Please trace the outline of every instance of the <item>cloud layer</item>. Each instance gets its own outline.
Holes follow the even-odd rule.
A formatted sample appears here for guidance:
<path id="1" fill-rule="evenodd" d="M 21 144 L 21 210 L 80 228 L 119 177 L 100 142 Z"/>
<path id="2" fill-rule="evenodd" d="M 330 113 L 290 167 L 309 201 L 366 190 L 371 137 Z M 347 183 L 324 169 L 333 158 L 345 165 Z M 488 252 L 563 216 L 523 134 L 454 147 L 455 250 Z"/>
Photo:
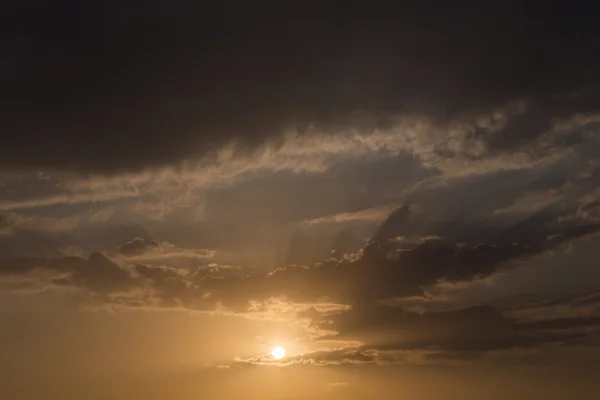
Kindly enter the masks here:
<path id="1" fill-rule="evenodd" d="M 303 133 L 310 126 L 324 132 L 338 132 L 350 126 L 361 131 L 386 130 L 395 116 L 416 111 L 442 122 L 493 110 L 511 102 L 531 102 L 509 122 L 501 114 L 471 134 L 496 152 L 507 151 L 534 140 L 550 128 L 554 120 L 597 111 L 598 97 L 592 89 L 597 83 L 597 8 L 588 1 L 539 8 L 532 4 L 510 1 L 488 7 L 470 0 L 452 7 L 427 1 L 390 9 L 377 2 L 351 2 L 342 7 L 331 1 L 307 6 L 274 4 L 228 7 L 212 5 L 211 12 L 193 3 L 173 5 L 148 4 L 143 12 L 115 0 L 88 7 L 72 1 L 49 5 L 43 2 L 4 5 L 2 100 L 13 105 L 0 119 L 10 141 L 1 147 L 2 168 L 75 168 L 81 171 L 112 171 L 173 163 L 195 156 L 235 138 L 253 145 L 289 129 Z M 439 147 L 438 151 L 450 154 L 453 148 Z M 62 20 L 60 29 L 49 21 Z"/>
<path id="2" fill-rule="evenodd" d="M 106 255 L 95 253 L 86 258 L 76 257 L 3 259 L 0 271 L 3 290 L 18 291 L 76 289 L 90 306 L 154 309 L 177 309 L 204 312 L 234 314 L 255 318 L 282 318 L 305 327 L 312 337 L 346 346 L 338 350 L 326 349 L 286 358 L 284 365 L 313 363 L 317 365 L 423 363 L 478 358 L 498 351 L 537 349 L 547 345 L 575 345 L 594 344 L 600 319 L 597 295 L 509 307 L 473 306 L 441 311 L 417 311 L 380 303 L 385 300 L 399 300 L 424 295 L 426 289 L 442 282 L 466 283 L 483 279 L 524 261 L 555 250 L 577 239 L 597 233 L 600 227 L 595 222 L 566 228 L 547 227 L 552 215 L 526 221 L 528 243 L 515 244 L 512 228 L 495 235 L 496 243 L 483 244 L 451 243 L 439 237 L 405 240 L 398 239 L 393 230 L 402 227 L 410 217 L 410 207 L 404 206 L 393 212 L 375 233 L 374 239 L 358 252 L 341 258 L 330 258 L 310 266 L 292 265 L 263 274 L 218 264 L 211 260 L 215 253 L 205 250 L 188 250 L 139 238 L 124 244 Z M 254 358 L 237 360 L 236 366 L 281 364 L 260 355 Z"/>
<path id="3" fill-rule="evenodd" d="M 467 362 L 529 354 L 558 346 L 571 348 L 597 345 L 600 312 L 593 260 L 600 223 L 600 77 L 599 9 L 596 4 L 539 5 L 511 0 L 492 5 L 476 1 L 399 3 L 393 10 L 374 2 L 230 5 L 168 4 L 149 2 L 141 9 L 111 0 L 96 4 L 29 2 L 2 5 L 0 56 L 0 129 L 6 137 L 0 145 L 0 291 L 21 296 L 42 292 L 85 305 L 86 310 L 176 310 L 287 325 L 298 331 L 299 351 L 278 362 L 263 354 L 237 358 L 220 368 L 278 365 L 386 365 Z"/>

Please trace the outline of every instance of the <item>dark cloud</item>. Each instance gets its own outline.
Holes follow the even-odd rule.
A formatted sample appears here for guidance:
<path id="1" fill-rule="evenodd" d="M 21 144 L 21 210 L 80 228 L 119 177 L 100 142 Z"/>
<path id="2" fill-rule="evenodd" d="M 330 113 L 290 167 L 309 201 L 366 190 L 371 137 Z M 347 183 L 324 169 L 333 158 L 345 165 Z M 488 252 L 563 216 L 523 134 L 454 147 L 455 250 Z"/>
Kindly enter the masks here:
<path id="1" fill-rule="evenodd" d="M 177 298 L 190 307 L 211 308 L 220 303 L 226 307 L 242 312 L 248 309 L 248 300 L 260 301 L 275 297 L 284 297 L 292 301 L 313 302 L 323 299 L 340 303 L 359 305 L 396 297 L 423 295 L 425 288 L 440 281 L 458 282 L 487 277 L 504 268 L 509 268 L 512 263 L 553 250 L 570 241 L 599 231 L 598 225 L 588 225 L 561 231 L 549 239 L 545 231 L 537 235 L 532 235 L 528 242 L 521 244 L 512 244 L 507 239 L 497 244 L 462 244 L 450 243 L 439 238 L 429 238 L 423 241 L 411 242 L 371 242 L 352 258 L 343 259 L 331 258 L 309 266 L 293 265 L 278 269 L 265 275 L 251 274 L 223 277 L 217 272 L 205 269 L 200 273 L 171 269 L 156 269 L 145 266 L 136 267 L 161 292 L 168 286 L 167 302 Z"/>
<path id="2" fill-rule="evenodd" d="M 359 305 L 392 298 L 423 295 L 425 288 L 441 281 L 452 282 L 469 281 L 489 276 L 522 260 L 551 251 L 573 240 L 596 233 L 600 228 L 599 224 L 571 225 L 562 226 L 550 224 L 558 215 L 547 210 L 488 237 L 495 240 L 485 243 L 456 243 L 434 236 L 408 240 L 387 240 L 394 227 L 402 227 L 410 215 L 410 208 L 404 206 L 390 215 L 378 232 L 379 241 L 372 241 L 356 254 L 337 258 L 333 257 L 310 265 L 292 265 L 264 274 L 236 269 L 234 273 L 226 275 L 216 264 L 207 264 L 215 252 L 207 250 L 184 249 L 139 238 L 120 246 L 113 255 L 125 256 L 124 263 L 140 263 L 135 268 L 136 273 L 146 279 L 140 282 L 142 287 L 156 290 L 155 300 L 171 304 L 176 300 L 188 308 L 213 309 L 219 304 L 240 311 L 246 311 L 250 300 L 266 300 L 272 297 L 284 297 L 292 301 L 313 302 L 323 299 L 339 303 Z M 31 258 L 7 260 L 5 270 L 15 274 L 25 274 L 37 266 L 73 274 L 66 282 L 76 285 L 86 286 L 92 282 L 106 285 L 107 290 L 111 291 L 110 280 L 121 283 L 131 274 L 99 254 L 93 254 L 89 260 L 74 257 L 53 259 Z M 94 268 L 84 268 L 88 265 L 100 265 Z"/>
<path id="3" fill-rule="evenodd" d="M 158 296 L 162 302 L 161 306 L 173 306 L 183 304 L 190 304 L 199 293 L 191 289 L 190 282 L 186 279 L 182 279 L 181 271 L 164 267 L 160 267 L 154 268 L 142 265 L 137 265 L 135 271 L 152 282 L 152 287 L 158 292 Z"/>
<path id="4" fill-rule="evenodd" d="M 433 1 L 395 3 L 353 1 L 340 6 L 338 2 L 264 3 L 207 6 L 192 2 L 168 3 L 150 1 L 142 9 L 116 0 L 93 4 L 71 1 L 53 2 L 39 0 L 31 2 L 6 2 L 2 5 L 1 38 L 2 65 L 0 72 L 3 144 L 0 148 L 1 168 L 76 168 L 81 171 L 109 171 L 173 162 L 205 152 L 216 144 L 238 137 L 252 144 L 277 134 L 286 126 L 303 130 L 310 124 L 329 131 L 350 127 L 365 131 L 390 127 L 390 116 L 416 110 L 442 121 L 521 100 L 533 104 L 526 112 L 485 140 L 494 151 L 507 151 L 532 140 L 549 127 L 552 119 L 597 110 L 598 100 L 594 84 L 598 83 L 598 4 L 580 1 L 540 7 L 533 2 L 505 1 L 491 5 L 469 0 L 450 4 Z"/>
<path id="5" fill-rule="evenodd" d="M 47 216 L 36 214 L 0 213 L 0 258 L 34 257 L 50 257 L 55 258 L 67 255 L 86 255 L 115 248 L 136 237 L 146 242 L 153 242 L 152 238 L 145 229 L 135 224 L 85 224 L 76 212 L 74 217 L 67 213 L 63 216 L 55 216 L 51 213 Z"/>
<path id="6" fill-rule="evenodd" d="M 600 103 L 600 94 L 598 94 L 598 87 L 586 87 L 579 92 L 564 96 L 552 97 L 540 100 L 520 115 L 509 121 L 506 125 L 492 133 L 481 131 L 476 133 L 483 137 L 493 151 L 508 151 L 513 150 L 523 145 L 532 144 L 541 136 L 551 130 L 555 124 L 563 119 L 568 119 L 579 114 L 592 114 L 597 113 Z M 584 140 L 583 131 L 587 124 L 584 124 L 574 131 L 570 132 L 553 143 L 546 143 L 545 146 L 570 147 Z"/>
<path id="7" fill-rule="evenodd" d="M 337 332 L 334 337 L 340 340 L 353 340 L 366 343 L 365 348 L 377 350 L 423 350 L 434 349 L 455 354 L 460 353 L 470 353 L 476 356 L 486 352 L 519 348 L 534 348 L 546 344 L 573 344 L 597 337 L 600 321 L 597 316 L 582 318 L 573 315 L 541 321 L 520 321 L 505 314 L 503 310 L 489 306 L 479 306 L 447 311 L 417 313 L 381 305 L 372 304 L 355 307 L 351 310 L 329 317 L 318 325 Z M 574 329 L 583 327 L 595 327 L 596 331 L 579 332 Z"/>
<path id="8" fill-rule="evenodd" d="M 27 258 L 7 259 L 0 261 L 0 275 L 5 277 L 26 276 L 37 270 L 45 270 L 55 273 L 55 276 L 46 283 L 58 286 L 68 286 L 86 290 L 93 294 L 105 294 L 129 289 L 134 286 L 134 282 L 129 272 L 120 267 L 100 253 L 93 253 L 87 258 L 74 257 L 48 258 Z"/>
<path id="9" fill-rule="evenodd" d="M 600 293 L 595 292 L 590 294 L 581 296 L 573 296 L 543 301 L 535 303 L 527 303 L 505 308 L 507 313 L 516 319 L 527 323 L 532 323 L 568 320 L 593 321 L 600 312 Z"/>
<path id="10" fill-rule="evenodd" d="M 113 249 L 126 243 L 135 238 L 139 238 L 146 243 L 152 243 L 154 240 L 148 231 L 138 224 L 132 223 L 118 223 L 116 224 L 103 224 L 99 226 L 94 226 L 83 229 L 77 232 L 77 238 L 89 252 L 99 252 Z"/>
<path id="11" fill-rule="evenodd" d="M 393 211 L 381 225 L 373 236 L 373 240 L 380 242 L 384 242 L 397 236 L 401 236 L 408 233 L 402 229 L 406 229 L 408 220 L 410 216 L 410 206 L 405 205 Z"/>

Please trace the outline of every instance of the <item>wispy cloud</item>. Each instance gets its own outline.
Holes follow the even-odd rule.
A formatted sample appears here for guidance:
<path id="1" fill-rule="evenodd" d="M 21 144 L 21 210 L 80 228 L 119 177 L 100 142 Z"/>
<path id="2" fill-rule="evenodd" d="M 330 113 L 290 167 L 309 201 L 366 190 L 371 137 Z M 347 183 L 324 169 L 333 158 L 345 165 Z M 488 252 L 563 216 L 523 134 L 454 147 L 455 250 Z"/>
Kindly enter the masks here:
<path id="1" fill-rule="evenodd" d="M 306 224 L 311 225 L 327 223 L 341 223 L 357 221 L 373 221 L 375 222 L 384 220 L 398 205 L 386 205 L 353 212 L 345 212 L 303 221 L 299 224 Z"/>
<path id="2" fill-rule="evenodd" d="M 80 218 L 76 217 L 47 217 L 26 215 L 12 212 L 6 212 L 4 213 L 0 213 L 0 235 L 9 235 L 18 233 L 20 231 L 55 232 L 69 231 L 75 229 L 80 224 Z"/>

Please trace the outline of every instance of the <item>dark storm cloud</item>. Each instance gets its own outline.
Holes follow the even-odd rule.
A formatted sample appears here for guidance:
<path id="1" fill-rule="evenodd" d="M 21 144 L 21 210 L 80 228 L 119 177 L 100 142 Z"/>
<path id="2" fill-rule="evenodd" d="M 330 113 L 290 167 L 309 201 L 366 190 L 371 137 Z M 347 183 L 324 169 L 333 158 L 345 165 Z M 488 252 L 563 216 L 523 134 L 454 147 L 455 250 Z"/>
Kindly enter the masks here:
<path id="1" fill-rule="evenodd" d="M 0 166 L 4 168 L 76 168 L 81 171 L 111 171 L 172 162 L 203 153 L 213 146 L 236 137 L 255 144 L 288 128 L 302 130 L 310 124 L 326 131 L 350 128 L 366 131 L 391 127 L 390 117 L 408 111 L 424 112 L 428 117 L 442 121 L 499 107 L 511 101 L 528 101 L 530 106 L 512 122 L 489 131 L 473 131 L 495 151 L 508 151 L 534 139 L 546 131 L 555 119 L 598 110 L 598 30 L 597 3 L 580 1 L 541 7 L 533 2 L 506 1 L 493 4 L 471 1 L 451 3 L 429 1 L 398 3 L 392 7 L 374 2 L 313 2 L 245 3 L 209 6 L 195 2 L 145 2 L 142 9 L 118 0 L 92 4 L 72 1 L 39 1 L 2 3 L 0 87 L 2 95 Z"/>

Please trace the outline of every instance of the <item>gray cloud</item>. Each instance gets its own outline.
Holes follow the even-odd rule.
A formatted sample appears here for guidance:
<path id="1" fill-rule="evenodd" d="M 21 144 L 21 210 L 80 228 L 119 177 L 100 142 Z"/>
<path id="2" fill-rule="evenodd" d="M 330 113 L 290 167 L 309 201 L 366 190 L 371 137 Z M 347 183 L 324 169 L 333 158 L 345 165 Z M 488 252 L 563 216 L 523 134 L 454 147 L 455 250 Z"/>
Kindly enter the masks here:
<path id="1" fill-rule="evenodd" d="M 475 358 L 486 352 L 518 348 L 535 348 L 547 344 L 576 344 L 588 339 L 596 338 L 600 324 L 598 315 L 582 318 L 575 314 L 542 321 L 521 321 L 510 317 L 511 314 L 490 306 L 479 306 L 447 311 L 416 313 L 397 308 L 379 305 L 366 305 L 356 307 L 349 311 L 328 317 L 321 324 L 328 329 L 336 331 L 338 340 L 353 340 L 369 344 L 364 347 L 381 350 L 401 350 L 434 349 L 455 354 L 460 353 L 472 354 Z M 595 331 L 578 332 L 573 330 L 582 327 L 595 327 Z"/>
<path id="2" fill-rule="evenodd" d="M 79 218 L 75 217 L 65 217 L 61 218 L 45 217 L 39 217 L 14 213 L 0 213 L 0 236 L 5 235 L 13 235 L 18 234 L 23 231 L 27 231 L 48 232 L 47 233 L 68 231 L 72 230 L 79 225 Z"/>
<path id="3" fill-rule="evenodd" d="M 319 19 L 310 7 L 241 6 L 225 10 L 215 4 L 208 20 L 204 8 L 191 3 L 165 6 L 147 5 L 143 17 L 121 2 L 109 1 L 90 8 L 71 1 L 47 7 L 42 1 L 27 6 L 7 5 L 4 14 L 2 101 L 13 106 L 2 115 L 2 130 L 9 133 L 0 158 L 3 168 L 75 168 L 81 171 L 114 171 L 171 163 L 199 155 L 236 137 L 252 145 L 288 129 L 303 132 L 311 127 L 331 133 L 350 127 L 362 131 L 388 128 L 394 115 L 417 111 L 443 122 L 493 109 L 514 101 L 526 101 L 532 105 L 509 124 L 491 122 L 492 129 L 473 129 L 472 138 L 481 137 L 492 152 L 511 151 L 540 137 L 556 119 L 597 109 L 596 83 L 598 62 L 592 55 L 599 45 L 594 29 L 598 22 L 595 5 L 578 2 L 541 9 L 509 0 L 489 7 L 473 1 L 450 7 L 427 1 L 393 8 L 357 1 L 342 7 L 330 1 L 319 5 Z M 47 21 L 60 21 L 61 30 Z M 215 40 L 228 37 L 215 48 Z M 440 149 L 441 153 L 452 154 L 452 149 Z"/>
<path id="4" fill-rule="evenodd" d="M 586 320 L 593 321 L 600 313 L 600 293 L 592 293 L 584 296 L 573 296 L 534 303 L 528 303 L 506 308 L 506 313 L 510 316 L 526 323 L 532 323 L 540 321 L 575 320 Z"/>
<path id="5" fill-rule="evenodd" d="M 249 300 L 266 300 L 272 297 L 285 297 L 292 301 L 309 302 L 324 299 L 339 303 L 354 304 L 369 304 L 377 300 L 423 295 L 425 288 L 440 281 L 454 282 L 467 281 L 491 275 L 515 262 L 551 251 L 571 241 L 597 232 L 600 227 L 596 224 L 555 227 L 546 225 L 555 218 L 553 213 L 543 213 L 502 231 L 496 232 L 491 237 L 496 242 L 475 244 L 454 243 L 435 237 L 421 241 L 387 240 L 391 227 L 404 224 L 410 212 L 407 206 L 393 213 L 378 232 L 388 232 L 378 236 L 378 241 L 371 242 L 352 258 L 341 259 L 331 258 L 309 266 L 292 265 L 275 270 L 265 275 L 238 270 L 234 276 L 221 276 L 222 271 L 209 268 L 207 260 L 215 254 L 205 250 L 182 249 L 143 239 L 136 239 L 120 247 L 115 253 L 124 256 L 128 263 L 148 263 L 135 266 L 135 271 L 146 278 L 143 288 L 154 288 L 158 293 L 154 299 L 160 301 L 161 292 L 166 302 L 171 303 L 176 299 L 184 306 L 191 308 L 213 309 L 219 305 L 242 311 L 247 310 Z M 32 263 L 43 263 L 44 259 L 31 259 L 27 261 L 11 260 L 6 263 L 14 274 L 20 270 L 12 264 L 25 265 L 22 273 L 28 272 Z M 77 258 L 48 260 L 49 269 L 60 269 L 62 260 L 68 265 L 75 263 Z M 129 273 L 115 265 L 114 271 L 122 271 L 114 277 L 121 279 Z M 182 268 L 181 259 L 191 259 L 195 262 L 186 268 Z M 157 265 L 172 263 L 178 268 L 161 267 Z"/>
<path id="6" fill-rule="evenodd" d="M 38 270 L 45 270 L 55 273 L 46 283 L 49 285 L 58 286 L 72 287 L 88 291 L 92 294 L 107 294 L 133 288 L 135 284 L 130 273 L 99 253 L 92 253 L 89 258 L 73 257 L 64 257 L 52 259 L 46 258 L 30 258 L 4 259 L 0 261 L 0 276 L 7 277 L 26 276 Z"/>
<path id="7" fill-rule="evenodd" d="M 146 253 L 146 252 L 151 251 L 160 246 L 157 242 L 150 240 L 149 241 L 142 238 L 134 238 L 134 239 L 122 245 L 117 248 L 117 252 L 118 252 L 126 256 L 133 256 Z"/>
<path id="8" fill-rule="evenodd" d="M 181 248 L 167 242 L 160 243 L 142 238 L 138 237 L 120 246 L 116 250 L 116 254 L 123 256 L 132 261 L 157 264 L 164 263 L 174 263 L 183 267 L 186 261 L 205 261 L 214 257 L 216 252 L 214 250 L 202 249 L 191 249 Z"/>

